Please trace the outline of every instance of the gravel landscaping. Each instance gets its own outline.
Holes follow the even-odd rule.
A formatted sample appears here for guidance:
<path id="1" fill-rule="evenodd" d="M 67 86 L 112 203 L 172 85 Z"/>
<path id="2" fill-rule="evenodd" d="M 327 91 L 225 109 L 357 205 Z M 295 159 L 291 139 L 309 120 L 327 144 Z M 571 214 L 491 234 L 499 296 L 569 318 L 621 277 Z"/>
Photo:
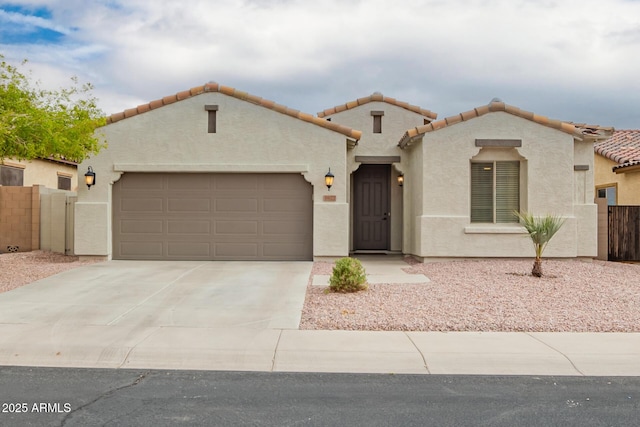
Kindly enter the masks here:
<path id="1" fill-rule="evenodd" d="M 8 291 L 46 277 L 71 269 L 97 262 L 92 260 L 88 261 L 80 261 L 78 257 L 72 256 L 66 256 L 62 254 L 51 252 L 38 250 L 30 252 L 4 253 L 0 255 L 0 293 Z"/>
<path id="2" fill-rule="evenodd" d="M 571 260 L 544 260 L 543 267 L 545 276 L 541 278 L 530 277 L 532 260 L 478 260 L 418 263 L 411 258 L 405 258 L 408 273 L 424 273 L 431 281 L 425 284 L 371 284 L 369 290 L 351 294 L 328 293 L 325 286 L 312 286 L 309 280 L 300 329 L 351 330 L 455 331 L 640 332 L 640 265 L 596 261 L 590 262 Z M 315 262 L 312 274 L 330 274 L 332 267 L 331 263 Z"/>

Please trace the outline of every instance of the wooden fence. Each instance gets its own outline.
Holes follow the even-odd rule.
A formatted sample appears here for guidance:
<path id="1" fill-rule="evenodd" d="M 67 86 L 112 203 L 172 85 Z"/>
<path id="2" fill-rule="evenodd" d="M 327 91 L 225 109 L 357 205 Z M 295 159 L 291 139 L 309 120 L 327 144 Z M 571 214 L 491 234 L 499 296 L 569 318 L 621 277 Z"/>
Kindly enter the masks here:
<path id="1" fill-rule="evenodd" d="M 608 206 L 608 260 L 613 261 L 640 261 L 640 206 Z"/>

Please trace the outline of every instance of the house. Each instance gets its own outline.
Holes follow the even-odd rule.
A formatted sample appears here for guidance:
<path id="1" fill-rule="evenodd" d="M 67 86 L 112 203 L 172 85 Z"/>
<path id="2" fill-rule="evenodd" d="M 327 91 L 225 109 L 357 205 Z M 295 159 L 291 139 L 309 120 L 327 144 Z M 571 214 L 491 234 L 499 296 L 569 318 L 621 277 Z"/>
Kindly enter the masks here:
<path id="1" fill-rule="evenodd" d="M 610 138 L 595 145 L 595 175 L 596 197 L 601 198 L 607 198 L 607 205 L 640 205 L 640 130 L 616 130 Z"/>
<path id="2" fill-rule="evenodd" d="M 77 163 L 61 159 L 48 158 L 50 159 L 36 159 L 27 161 L 12 159 L 5 159 L 0 162 L 0 185 L 5 186 L 25 186 L 42 185 L 48 188 L 76 191 L 77 187 Z"/>
<path id="3" fill-rule="evenodd" d="M 63 159 L 50 158 L 27 161 L 12 159 L 0 159 L 0 252 L 21 252 L 39 249 L 48 250 L 64 253 L 73 253 L 71 228 L 67 226 L 66 217 L 67 199 L 73 193 L 58 190 L 77 190 L 77 164 Z"/>
<path id="4" fill-rule="evenodd" d="M 91 168 L 95 173 L 96 185 L 79 188 L 75 212 L 75 254 L 120 259 L 214 260 L 306 260 L 341 257 L 353 252 L 385 252 L 411 254 L 419 258 L 446 257 L 531 257 L 531 245 L 512 210 L 565 215 L 567 222 L 548 251 L 551 257 L 592 257 L 596 255 L 596 208 L 593 195 L 593 143 L 605 136 L 600 132 L 525 112 L 497 100 L 468 112 L 436 122 L 436 113 L 376 93 L 323 111 L 315 117 L 229 87 L 209 83 L 111 116 L 101 131 L 110 146 L 79 166 L 80 175 Z"/>

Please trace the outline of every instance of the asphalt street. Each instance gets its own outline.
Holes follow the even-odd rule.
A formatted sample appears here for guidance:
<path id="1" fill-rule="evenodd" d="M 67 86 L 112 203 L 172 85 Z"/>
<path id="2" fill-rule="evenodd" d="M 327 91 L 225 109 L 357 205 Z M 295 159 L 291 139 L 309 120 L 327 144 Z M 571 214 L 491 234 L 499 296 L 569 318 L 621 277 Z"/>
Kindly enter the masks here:
<path id="1" fill-rule="evenodd" d="M 0 367 L 0 426 L 172 426 L 176 425 L 335 426 L 567 426 L 636 426 L 640 417 L 640 377 L 473 376 L 283 373 L 54 368 Z"/>

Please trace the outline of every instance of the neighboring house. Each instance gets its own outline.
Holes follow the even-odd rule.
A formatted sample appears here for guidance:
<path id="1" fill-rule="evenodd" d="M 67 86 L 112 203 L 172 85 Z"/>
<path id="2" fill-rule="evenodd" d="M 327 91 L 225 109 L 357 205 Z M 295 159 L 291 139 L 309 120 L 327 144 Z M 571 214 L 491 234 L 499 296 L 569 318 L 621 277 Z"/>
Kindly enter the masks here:
<path id="1" fill-rule="evenodd" d="M 2 159 L 0 163 L 0 252 L 10 251 L 29 251 L 37 249 L 50 250 L 63 253 L 72 253 L 72 228 L 67 228 L 66 201 L 67 193 L 58 190 L 75 190 L 77 186 L 77 164 L 63 160 L 45 159 L 37 159 L 30 161 L 20 161 L 13 159 Z"/>
<path id="2" fill-rule="evenodd" d="M 29 161 L 6 159 L 0 161 L 0 185 L 5 186 L 25 186 L 42 185 L 48 188 L 76 191 L 77 187 L 77 163 L 53 158 L 51 159 L 36 159 Z"/>
<path id="3" fill-rule="evenodd" d="M 640 130 L 616 130 L 611 138 L 598 143 L 594 146 L 595 154 L 595 175 L 596 197 L 601 198 L 607 198 L 607 205 L 640 205 Z"/>
<path id="4" fill-rule="evenodd" d="M 307 260 L 347 256 L 351 252 L 396 252 L 422 257 L 532 257 L 531 244 L 512 210 L 528 210 L 536 214 L 555 213 L 568 219 L 548 250 L 549 257 L 592 257 L 596 255 L 596 209 L 593 192 L 593 142 L 606 137 L 607 129 L 581 127 L 535 115 L 497 101 L 436 123 L 433 112 L 376 94 L 323 111 L 317 118 L 226 86 L 210 83 L 111 116 L 101 130 L 110 146 L 79 166 L 81 176 L 91 167 L 96 174 L 96 186 L 80 186 L 75 212 L 75 254 L 127 259 L 216 260 L 220 259 Z M 333 174 L 333 185 L 328 189 L 324 179 Z"/>

